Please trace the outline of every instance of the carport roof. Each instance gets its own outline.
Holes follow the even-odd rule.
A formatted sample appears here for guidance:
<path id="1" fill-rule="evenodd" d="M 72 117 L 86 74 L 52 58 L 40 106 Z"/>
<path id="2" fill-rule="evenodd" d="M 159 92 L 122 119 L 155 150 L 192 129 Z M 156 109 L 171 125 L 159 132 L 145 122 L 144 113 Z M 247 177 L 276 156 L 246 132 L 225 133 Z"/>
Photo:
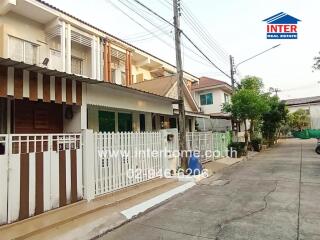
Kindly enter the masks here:
<path id="1" fill-rule="evenodd" d="M 320 96 L 315 96 L 311 97 L 299 98 L 283 100 L 286 105 L 289 106 L 296 105 L 300 105 L 314 103 L 320 103 Z"/>

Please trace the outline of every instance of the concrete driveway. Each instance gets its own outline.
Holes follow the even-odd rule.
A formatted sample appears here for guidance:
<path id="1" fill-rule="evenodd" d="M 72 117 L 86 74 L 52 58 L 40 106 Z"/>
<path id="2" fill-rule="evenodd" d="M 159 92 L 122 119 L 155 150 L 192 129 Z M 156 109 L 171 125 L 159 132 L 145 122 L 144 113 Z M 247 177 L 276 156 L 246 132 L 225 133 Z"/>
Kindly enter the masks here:
<path id="1" fill-rule="evenodd" d="M 314 153 L 315 140 L 287 140 L 272 149 L 259 154 L 252 159 L 233 166 L 214 176 L 203 181 L 197 186 L 160 207 L 105 235 L 100 239 L 109 240 L 180 240 L 210 239 L 247 240 L 251 239 L 258 240 L 295 239 L 320 240 L 320 157 Z"/>

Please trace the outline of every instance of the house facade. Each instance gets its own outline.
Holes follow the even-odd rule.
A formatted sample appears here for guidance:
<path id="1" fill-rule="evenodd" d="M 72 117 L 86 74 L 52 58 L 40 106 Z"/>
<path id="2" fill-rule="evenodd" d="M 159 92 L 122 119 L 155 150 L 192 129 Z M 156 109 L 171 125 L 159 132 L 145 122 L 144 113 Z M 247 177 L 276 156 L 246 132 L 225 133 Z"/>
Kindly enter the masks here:
<path id="1" fill-rule="evenodd" d="M 178 93 L 177 84 L 178 86 L 176 74 L 170 76 L 160 77 L 130 85 L 132 88 L 153 93 L 162 96 L 167 97 L 178 100 L 177 91 Z M 183 96 L 186 114 L 186 118 L 185 127 L 187 131 L 192 132 L 196 130 L 196 118 L 203 119 L 208 119 L 211 117 L 201 112 L 199 107 L 192 95 L 190 89 L 188 85 L 188 80 L 184 78 Z M 164 115 L 158 114 L 154 115 L 154 127 L 157 131 L 158 129 L 171 128 L 178 128 L 178 115 L 179 113 L 177 104 L 173 104 L 173 115 Z M 159 122 L 161 124 L 155 124 Z"/>
<path id="2" fill-rule="evenodd" d="M 231 130 L 231 118 L 229 114 L 223 113 L 222 108 L 224 103 L 228 103 L 230 101 L 232 92 L 232 87 L 228 84 L 222 81 L 206 77 L 201 77 L 198 82 L 194 82 L 191 86 L 191 91 L 194 98 L 200 109 L 204 114 L 208 114 L 211 119 L 197 118 L 197 126 L 200 130 L 209 131 L 222 131 Z"/>
<path id="3" fill-rule="evenodd" d="M 132 89 L 127 86 L 155 78 L 172 75 L 176 70 L 174 66 L 127 43 L 50 5 L 38 0 L 8 0 L 0 2 L 0 57 L 2 58 L 1 81 L 4 84 L 0 92 L 0 104 L 2 111 L 0 127 L 1 133 L 43 133 L 76 132 L 88 128 L 97 131 L 148 131 L 157 130 L 161 119 L 160 115 L 173 115 L 173 98 L 160 96 L 142 90 Z M 198 79 L 194 76 L 185 72 L 185 77 L 189 83 Z"/>
<path id="4" fill-rule="evenodd" d="M 284 100 L 285 103 L 290 113 L 292 113 L 300 109 L 304 110 L 309 114 L 310 118 L 311 128 L 314 129 L 320 129 L 320 96 L 314 96 L 316 97 L 297 98 Z"/>

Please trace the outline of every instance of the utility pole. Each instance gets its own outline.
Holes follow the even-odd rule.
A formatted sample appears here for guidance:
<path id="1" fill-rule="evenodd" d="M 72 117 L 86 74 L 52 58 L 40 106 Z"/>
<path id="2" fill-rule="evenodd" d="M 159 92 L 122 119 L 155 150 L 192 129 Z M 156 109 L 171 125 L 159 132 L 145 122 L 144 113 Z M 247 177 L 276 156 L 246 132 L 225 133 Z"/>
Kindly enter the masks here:
<path id="1" fill-rule="evenodd" d="M 187 165 L 187 156 L 182 152 L 186 150 L 186 139 L 185 116 L 185 112 L 183 94 L 184 81 L 183 78 L 182 60 L 181 51 L 181 38 L 180 21 L 181 11 L 180 0 L 173 0 L 174 19 L 175 37 L 176 60 L 177 75 L 178 87 L 178 98 L 179 104 L 178 102 L 179 110 L 179 148 L 180 152 L 181 164 L 182 169 L 186 170 L 188 166 Z"/>
<path id="2" fill-rule="evenodd" d="M 230 72 L 231 84 L 234 91 L 235 88 L 235 81 L 234 76 L 235 70 L 234 63 L 234 59 L 232 55 L 229 56 L 230 60 Z"/>
<path id="3" fill-rule="evenodd" d="M 230 62 L 230 74 L 232 89 L 234 93 L 235 90 L 235 81 L 234 77 L 235 71 L 234 59 L 232 55 L 229 56 Z M 232 118 L 231 121 L 233 135 L 236 137 L 236 138 L 238 142 L 238 121 L 236 119 Z"/>

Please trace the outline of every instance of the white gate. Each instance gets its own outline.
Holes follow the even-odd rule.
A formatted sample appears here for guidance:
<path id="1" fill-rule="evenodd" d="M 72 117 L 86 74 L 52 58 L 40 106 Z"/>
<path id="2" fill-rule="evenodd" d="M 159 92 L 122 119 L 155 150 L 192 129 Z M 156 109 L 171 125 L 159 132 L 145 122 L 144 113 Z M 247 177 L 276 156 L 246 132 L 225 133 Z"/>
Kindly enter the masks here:
<path id="1" fill-rule="evenodd" d="M 158 177 L 161 175 L 162 164 L 161 151 L 162 148 L 161 133 L 157 132 L 150 132 L 134 133 L 130 132 L 126 133 L 123 132 L 119 133 L 94 133 L 94 149 L 95 159 L 94 163 L 95 187 L 95 195 L 99 195 L 107 193 Z"/>
<path id="2" fill-rule="evenodd" d="M 82 184 L 82 149 L 81 134 L 13 134 L 9 135 L 0 135 L 0 175 L 1 200 L 0 205 L 0 224 L 10 223 L 15 221 L 24 219 L 58 207 L 64 206 L 82 199 L 83 195 Z"/>
<path id="3" fill-rule="evenodd" d="M 200 153 L 201 157 L 201 162 L 205 162 L 213 160 L 213 158 L 212 154 L 208 151 L 213 151 L 212 132 L 188 132 L 187 135 L 187 149 L 190 150 L 197 151 Z"/>
<path id="4" fill-rule="evenodd" d="M 229 133 L 205 132 L 188 132 L 187 135 L 187 148 L 188 150 L 199 151 L 201 155 L 201 162 L 205 162 L 213 160 L 216 158 L 219 158 L 226 157 L 228 152 L 228 145 L 230 140 L 230 136 Z"/>

